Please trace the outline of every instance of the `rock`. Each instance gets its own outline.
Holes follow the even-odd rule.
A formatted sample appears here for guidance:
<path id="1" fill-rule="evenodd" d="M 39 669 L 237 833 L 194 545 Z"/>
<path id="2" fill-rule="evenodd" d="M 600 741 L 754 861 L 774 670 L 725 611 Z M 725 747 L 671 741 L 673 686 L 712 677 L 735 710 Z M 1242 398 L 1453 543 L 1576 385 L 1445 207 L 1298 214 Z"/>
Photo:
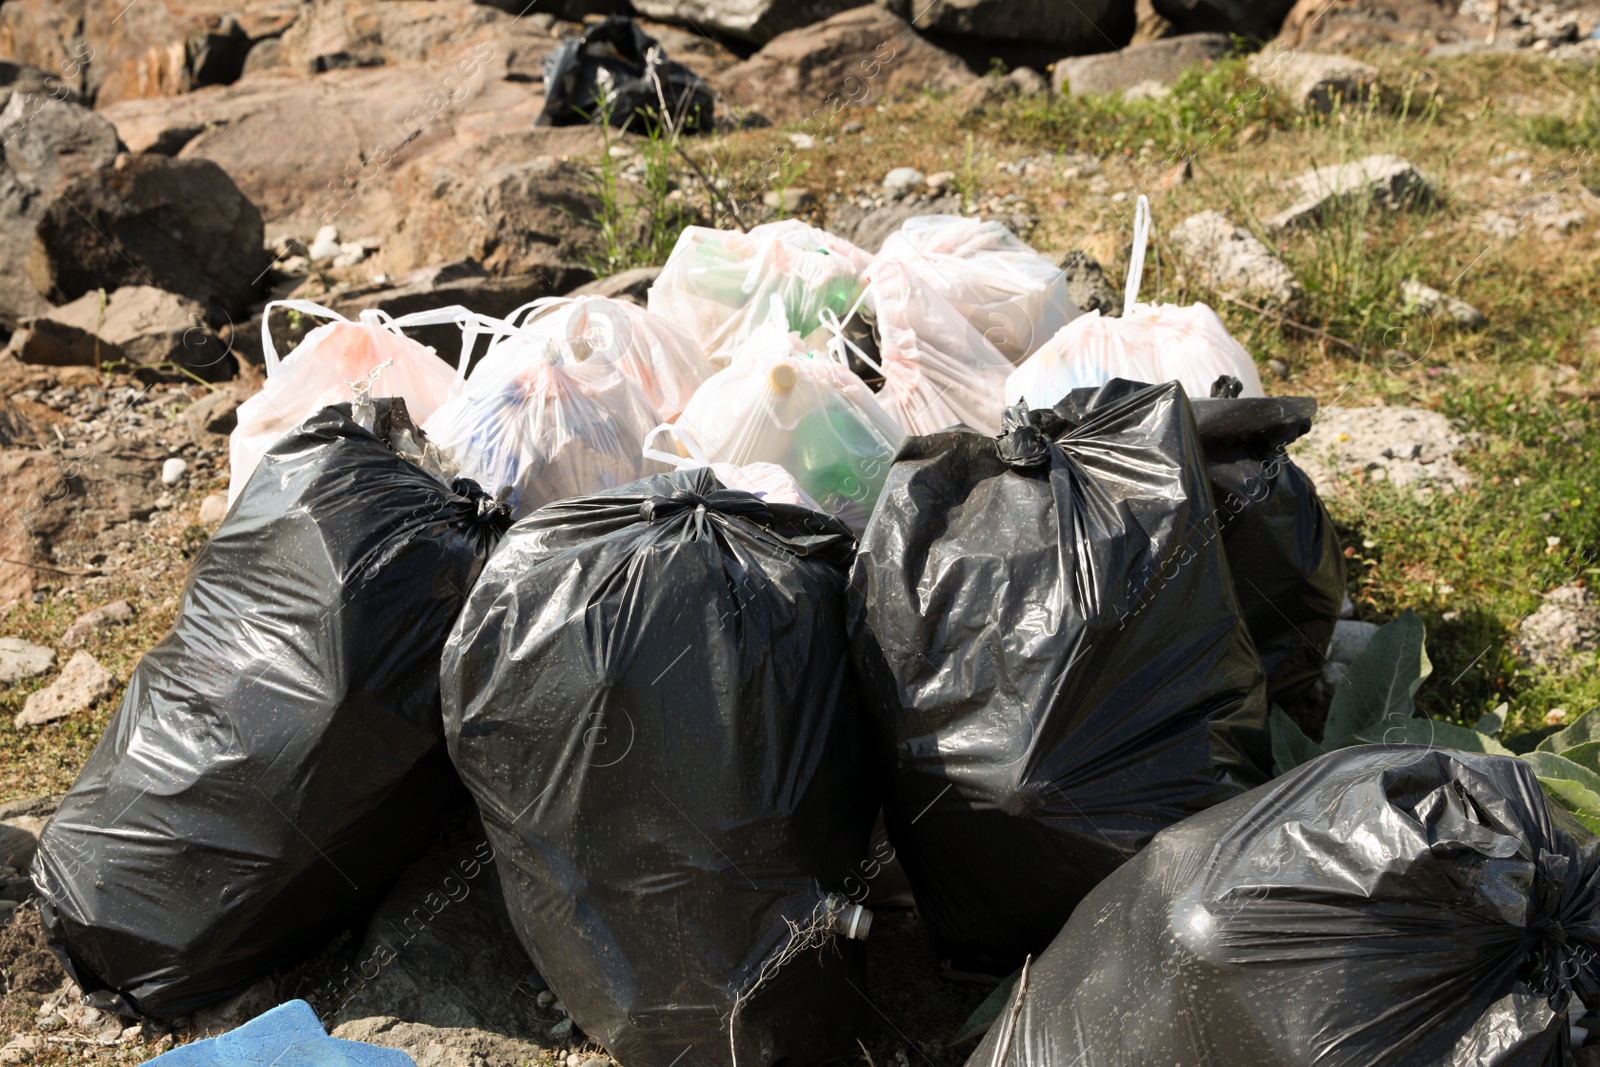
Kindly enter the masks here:
<path id="1" fill-rule="evenodd" d="M 1600 647 L 1600 615 L 1588 588 L 1568 583 L 1543 595 L 1543 603 L 1519 623 L 1513 646 L 1514 651 L 1535 666 L 1551 671 L 1565 671 L 1575 667 L 1592 665 L 1594 651 Z"/>
<path id="2" fill-rule="evenodd" d="M 241 72 L 241 76 L 247 76 L 276 68 L 282 64 L 282 38 L 264 38 L 255 43 L 247 54 Z"/>
<path id="3" fill-rule="evenodd" d="M 163 485 L 173 487 L 179 484 L 187 471 L 187 462 L 180 457 L 172 457 L 164 461 L 161 472 L 161 480 Z"/>
<path id="4" fill-rule="evenodd" d="M 1121 315 L 1122 299 L 1107 279 L 1099 262 L 1083 250 L 1073 250 L 1051 254 L 1051 258 L 1064 270 L 1069 294 L 1077 307 L 1084 312 L 1098 310 L 1102 315 L 1117 316 Z"/>
<path id="5" fill-rule="evenodd" d="M 633 0 L 633 9 L 647 18 L 689 26 L 701 31 L 718 33 L 759 44 L 765 44 L 781 33 L 810 26 L 849 8 L 861 0 Z"/>
<path id="6" fill-rule="evenodd" d="M 331 1033 L 334 1037 L 398 1049 L 409 1054 L 419 1067 L 485 1067 L 489 1065 L 538 1063 L 549 1045 L 531 1040 L 509 1037 L 491 1030 L 474 1028 L 445 1028 L 401 1021 L 392 1017 L 375 1016 L 338 1024 Z"/>
<path id="7" fill-rule="evenodd" d="M 787 215 L 792 215 L 816 205 L 816 196 L 809 187 L 791 186 L 781 190 L 769 190 L 763 194 L 763 205 L 771 209 L 780 210 Z"/>
<path id="8" fill-rule="evenodd" d="M 516 990 L 529 965 L 504 913 L 492 848 L 482 839 L 445 847 L 420 860 L 403 874 L 373 915 L 353 966 L 340 973 L 332 996 L 343 1000 L 334 1019 L 333 1035 L 404 1049 L 422 1064 L 471 1066 L 475 1054 L 492 1063 L 538 1062 L 548 1047 L 541 1039 L 553 1019 L 535 1000 Z"/>
<path id="9" fill-rule="evenodd" d="M 1077 96 L 1120 92 L 1151 81 L 1170 86 L 1191 66 L 1211 62 L 1228 55 L 1233 45 L 1225 34 L 1194 34 L 1134 45 L 1117 52 L 1079 56 L 1058 61 L 1053 72 L 1052 87 L 1057 94 Z"/>
<path id="10" fill-rule="evenodd" d="M 211 435 L 229 435 L 237 424 L 237 409 L 242 400 L 242 390 L 235 386 L 215 389 L 186 407 L 181 417 L 192 441 L 198 445 Z"/>
<path id="11" fill-rule="evenodd" d="M 1190 217 L 1168 232 L 1168 240 L 1192 278 L 1206 288 L 1258 304 L 1288 306 L 1297 302 L 1303 294 L 1301 286 L 1287 266 L 1271 249 L 1247 231 L 1235 225 L 1220 212 L 1208 211 Z"/>
<path id="12" fill-rule="evenodd" d="M 0 866 L 24 873 L 31 865 L 37 846 L 39 836 L 48 820 L 48 816 L 17 815 L 0 820 Z"/>
<path id="13" fill-rule="evenodd" d="M 643 306 L 649 289 L 661 272 L 661 266 L 636 268 L 587 283 L 571 291 L 570 296 L 601 296 L 613 299 L 626 299 Z"/>
<path id="14" fill-rule="evenodd" d="M 130 285 L 113 290 L 104 300 L 96 289 L 39 317 L 26 320 L 11 348 L 23 362 L 58 366 L 73 365 L 94 366 L 122 360 L 147 367 L 171 362 L 209 380 L 231 377 L 236 367 L 222 342 L 206 323 L 206 309 L 197 301 L 147 285 Z"/>
<path id="15" fill-rule="evenodd" d="M 330 260 L 340 254 L 339 229 L 332 225 L 325 225 L 318 230 L 306 253 L 311 262 L 316 263 Z"/>
<path id="16" fill-rule="evenodd" d="M 1304 109 L 1327 113 L 1332 110 L 1335 102 L 1358 103 L 1365 101 L 1379 74 L 1377 67 L 1343 56 L 1269 49 L 1250 57 L 1251 72 Z"/>
<path id="17" fill-rule="evenodd" d="M 49 723 L 86 709 L 114 691 L 117 686 L 116 678 L 87 652 L 76 652 L 55 682 L 28 697 L 21 712 L 14 717 L 14 725 L 17 729 Z"/>
<path id="18" fill-rule="evenodd" d="M 422 268 L 472 259 L 493 277 L 547 275 L 550 290 L 561 291 L 558 276 L 570 277 L 596 245 L 596 229 L 587 222 L 599 210 L 584 166 L 538 153 L 543 131 L 529 129 L 513 134 L 495 135 L 402 169 L 394 177 L 395 222 L 377 258 L 387 272 L 399 275 Z M 585 269 L 585 278 L 571 280 L 567 288 L 593 278 Z"/>
<path id="19" fill-rule="evenodd" d="M 0 191 L 0 327 L 14 330 L 23 318 L 46 313 L 51 305 L 29 281 L 24 266 L 33 243 L 35 228 L 58 189 L 113 162 L 117 154 L 117 133 L 110 123 L 85 107 L 38 92 L 7 89 L 7 101 L 0 111 Z M 3 66 L 13 74 L 22 69 L 7 63 Z"/>
<path id="20" fill-rule="evenodd" d="M 119 158 L 118 163 L 73 182 L 47 207 L 38 225 L 26 272 L 37 288 L 56 302 L 70 301 L 101 287 L 146 284 L 194 299 L 206 307 L 208 317 L 240 314 L 253 297 L 264 263 L 262 216 L 222 169 L 210 161 L 144 155 Z"/>
<path id="21" fill-rule="evenodd" d="M 56 71 L 43 69 L 29 64 L 0 60 L 0 111 L 6 107 L 13 93 L 32 93 L 54 100 L 77 105 L 84 105 L 82 95 Z"/>
<path id="22" fill-rule="evenodd" d="M 128 601 L 120 599 L 82 613 L 67 629 L 61 639 L 62 646 L 69 648 L 81 648 L 93 634 L 110 627 L 124 625 L 133 619 L 134 613 Z"/>
<path id="23" fill-rule="evenodd" d="M 898 167 L 891 170 L 885 175 L 882 184 L 885 195 L 893 199 L 898 200 L 913 192 L 919 191 L 925 184 L 925 177 L 920 171 L 910 167 Z"/>
<path id="24" fill-rule="evenodd" d="M 1354 662 L 1380 628 L 1377 624 L 1355 620 L 1341 619 L 1336 622 L 1327 653 L 1327 659 L 1333 662 L 1347 665 Z"/>
<path id="25" fill-rule="evenodd" d="M 1285 184 L 1298 195 L 1293 206 L 1266 221 L 1269 231 L 1292 229 L 1318 224 L 1340 205 L 1368 200 L 1372 205 L 1394 210 L 1434 198 L 1434 186 L 1409 160 L 1393 155 L 1372 155 L 1349 163 L 1313 168 Z"/>
<path id="26" fill-rule="evenodd" d="M 881 207 L 862 207 L 853 201 L 847 201 L 837 206 L 829 216 L 827 229 L 836 235 L 871 253 L 876 253 L 889 235 L 899 229 L 906 219 L 923 215 L 940 214 L 963 215 L 963 206 L 959 197 L 946 196 L 932 200 L 911 204 L 900 201 L 892 201 Z"/>
<path id="27" fill-rule="evenodd" d="M 198 512 L 198 521 L 202 526 L 213 527 L 219 525 L 226 517 L 228 510 L 228 505 L 226 495 L 219 493 L 209 493 L 201 502 Z"/>
<path id="28" fill-rule="evenodd" d="M 266 978 L 259 981 L 224 1001 L 196 1011 L 192 1016 L 191 1025 L 197 1037 L 212 1037 L 231 1031 L 266 1013 L 283 1000 L 277 978 Z"/>
<path id="29" fill-rule="evenodd" d="M 1436 289 L 1412 279 L 1402 283 L 1401 294 L 1405 310 L 1410 313 L 1431 315 L 1446 314 L 1458 325 L 1467 328 L 1479 328 L 1487 323 L 1486 317 L 1475 307 L 1457 298 L 1449 296 Z"/>
<path id="30" fill-rule="evenodd" d="M 980 78 L 953 93 L 949 100 L 950 106 L 962 114 L 979 115 L 1009 100 L 1023 99 L 1046 95 L 1049 91 L 1049 82 L 1033 68 L 1024 66 L 1016 68 L 1003 76 Z"/>
<path id="31" fill-rule="evenodd" d="M 779 34 L 744 62 L 724 72 L 715 80 L 725 95 L 738 104 L 751 107 L 774 122 L 805 121 L 819 130 L 833 126 L 842 107 L 871 107 L 904 91 L 958 90 L 976 79 L 958 57 L 924 40 L 903 19 L 871 4 L 839 13 L 819 23 Z"/>
<path id="32" fill-rule="evenodd" d="M 1080 54 L 1125 45 L 1135 29 L 1133 5 L 1125 0 L 1083 0 L 1065 4 L 1028 0 L 914 0 L 900 4 L 893 0 L 878 0 L 910 18 L 917 29 L 925 34 L 957 41 L 976 38 L 981 42 L 1019 42 L 1040 47 L 1047 52 Z"/>
<path id="33" fill-rule="evenodd" d="M 46 673 L 54 665 L 55 653 L 53 649 L 33 644 L 19 638 L 0 638 L 0 685 L 8 685 Z"/>
<path id="34" fill-rule="evenodd" d="M 1467 446 L 1466 438 L 1440 413 L 1395 405 L 1357 408 L 1323 407 L 1308 434 L 1292 447 L 1294 458 L 1324 493 L 1337 493 L 1346 480 L 1353 477 L 1387 481 L 1422 494 L 1437 490 L 1445 492 L 1472 484 L 1473 476 L 1456 462 L 1453 455 Z"/>
<path id="35" fill-rule="evenodd" d="M 1286 16 L 1295 5 L 1295 0 L 1154 0 L 1154 10 L 1171 23 L 1179 34 L 1213 32 L 1267 41 L 1277 34 Z"/>
<path id="36" fill-rule="evenodd" d="M 1423 0 L 1298 0 L 1283 21 L 1277 44 L 1283 48 L 1303 51 L 1340 52 L 1389 44 L 1421 45 L 1444 40 L 1482 40 L 1488 29 L 1468 13 L 1465 4 L 1427 2 Z"/>

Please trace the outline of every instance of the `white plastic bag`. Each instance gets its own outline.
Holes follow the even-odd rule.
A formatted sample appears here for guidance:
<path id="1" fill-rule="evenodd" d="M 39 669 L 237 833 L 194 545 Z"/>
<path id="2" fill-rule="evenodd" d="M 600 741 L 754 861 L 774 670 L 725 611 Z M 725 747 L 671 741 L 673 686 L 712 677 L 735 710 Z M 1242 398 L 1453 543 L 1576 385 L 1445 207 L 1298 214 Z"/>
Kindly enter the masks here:
<path id="1" fill-rule="evenodd" d="M 422 428 L 459 466 L 461 476 L 475 480 L 486 492 L 506 500 L 517 519 L 551 501 L 598 492 L 666 469 L 642 455 L 643 440 L 660 418 L 639 386 L 614 365 L 576 361 L 552 337 L 505 327 L 456 395 L 439 408 Z"/>
<path id="2" fill-rule="evenodd" d="M 452 306 L 395 318 L 378 309 L 363 310 L 354 323 L 331 309 L 303 300 L 270 301 L 262 313 L 262 345 L 267 377 L 262 389 L 239 406 L 236 427 L 230 435 L 229 504 L 239 495 L 264 454 L 286 433 L 328 405 L 353 401 L 356 383 L 368 384 L 370 397 L 403 397 L 414 421 L 420 424 L 447 400 L 463 376 L 473 341 L 486 320 L 462 306 Z M 269 316 L 278 307 L 331 321 L 309 332 L 288 355 L 280 360 L 270 333 Z M 433 351 L 402 334 L 407 327 L 457 323 L 464 331 L 463 349 L 454 368 Z"/>
<path id="3" fill-rule="evenodd" d="M 691 227 L 684 230 L 648 295 L 648 310 L 672 321 L 697 340 L 712 362 L 724 365 L 730 352 L 767 319 L 773 297 L 779 298 L 788 328 L 814 347 L 825 345 L 824 310 L 842 319 L 861 293 L 861 275 L 873 257 L 852 244 L 796 219 L 759 225 L 747 233 Z"/>
<path id="4" fill-rule="evenodd" d="M 1217 314 L 1206 305 L 1152 305 L 1136 303 L 1150 227 L 1148 201 L 1140 195 L 1136 209 L 1134 239 L 1122 318 L 1108 318 L 1094 311 L 1076 318 L 1015 370 L 1005 386 L 1006 401 L 1026 400 L 1030 407 L 1051 407 L 1074 388 L 1099 385 L 1115 377 L 1155 384 L 1177 379 L 1191 397 L 1208 398 L 1217 379 L 1228 374 L 1243 383 L 1242 397 L 1264 396 L 1258 372 L 1249 353 L 1231 336 Z"/>
<path id="5" fill-rule="evenodd" d="M 515 324 L 523 310 L 530 314 L 519 324 L 526 335 L 552 338 L 575 358 L 585 363 L 614 365 L 639 386 L 664 420 L 670 421 L 676 418 L 700 384 L 716 370 L 696 341 L 675 324 L 628 301 L 614 301 L 600 296 L 543 298 L 513 313 L 509 320 Z"/>
<path id="6" fill-rule="evenodd" d="M 876 262 L 897 261 L 909 268 L 974 326 L 979 334 L 1013 363 L 1022 361 L 1081 313 L 1069 295 L 1064 272 L 998 222 L 948 215 L 930 215 L 910 218 L 884 242 Z M 913 316 L 911 328 L 921 331 L 921 323 Z"/>
<path id="7" fill-rule="evenodd" d="M 820 507 L 785 468 L 775 463 L 755 462 L 739 465 L 710 461 L 696 453 L 694 445 L 677 432 L 677 427 L 671 424 L 661 424 L 645 440 L 644 455 L 678 469 L 709 467 L 725 487 L 744 491 L 768 501 L 801 506 L 820 511 Z M 655 446 L 658 439 L 665 436 L 674 436 L 677 452 L 668 452 Z"/>
<path id="8" fill-rule="evenodd" d="M 867 271 L 868 297 L 874 303 L 879 343 L 879 370 L 885 382 L 876 399 L 906 433 L 927 434 L 961 423 L 988 434 L 997 434 L 1005 402 L 1005 386 L 1014 367 L 923 275 L 899 259 L 878 259 Z M 870 364 L 871 360 L 857 348 L 856 354 Z"/>
<path id="9" fill-rule="evenodd" d="M 841 518 L 859 534 L 865 527 L 903 433 L 875 399 L 867 385 L 836 357 L 810 352 L 794 334 L 781 329 L 782 311 L 779 307 L 773 320 L 757 329 L 731 355 L 731 364 L 704 383 L 674 426 L 692 455 L 741 467 L 756 462 L 775 463 L 787 470 L 822 510 Z"/>

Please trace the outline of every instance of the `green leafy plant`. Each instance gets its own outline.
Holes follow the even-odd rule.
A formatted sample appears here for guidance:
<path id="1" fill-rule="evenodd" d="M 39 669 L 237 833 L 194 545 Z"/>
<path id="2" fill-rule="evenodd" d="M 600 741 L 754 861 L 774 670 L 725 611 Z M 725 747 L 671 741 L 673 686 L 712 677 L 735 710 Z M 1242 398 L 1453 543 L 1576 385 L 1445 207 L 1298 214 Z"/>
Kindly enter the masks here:
<path id="1" fill-rule="evenodd" d="M 1514 757 L 1518 755 L 1499 741 L 1509 705 L 1504 704 L 1480 717 L 1472 728 L 1417 715 L 1414 700 L 1417 690 L 1431 672 L 1421 620 L 1409 610 L 1379 630 L 1350 667 L 1330 707 L 1322 743 L 1312 740 L 1279 708 L 1272 708 L 1270 724 L 1275 771 L 1280 775 L 1331 750 L 1357 744 L 1409 744 Z M 1593 712 L 1583 715 L 1562 730 L 1543 739 L 1535 750 L 1519 756 L 1530 764 L 1545 791 L 1591 831 L 1600 834 L 1600 715 Z"/>
<path id="2" fill-rule="evenodd" d="M 642 134 L 635 144 L 644 170 L 637 187 L 626 181 L 623 174 L 625 152 L 612 151 L 623 144 L 611 126 L 613 103 L 608 97 L 598 104 L 598 113 L 591 119 L 602 133 L 602 150 L 595 168 L 587 177 L 597 205 L 592 220 L 597 232 L 597 248 L 585 255 L 585 264 L 600 278 L 636 267 L 664 264 L 683 229 L 693 221 L 689 211 L 669 200 L 675 185 L 670 164 L 676 150 L 679 124 L 654 113 L 637 122 Z"/>

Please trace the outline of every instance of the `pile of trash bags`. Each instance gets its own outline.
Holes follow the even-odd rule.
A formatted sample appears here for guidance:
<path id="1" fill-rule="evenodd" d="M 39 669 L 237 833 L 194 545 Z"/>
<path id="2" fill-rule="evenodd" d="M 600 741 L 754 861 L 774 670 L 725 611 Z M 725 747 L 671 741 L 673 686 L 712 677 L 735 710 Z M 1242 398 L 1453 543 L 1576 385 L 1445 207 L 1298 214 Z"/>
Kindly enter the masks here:
<path id="1" fill-rule="evenodd" d="M 914 218 L 874 256 L 803 222 L 684 234 L 643 306 L 599 297 L 543 299 L 500 319 L 452 306 L 398 319 L 296 303 L 267 309 L 328 319 L 281 360 L 267 341 L 266 384 L 240 411 L 229 514 L 195 562 L 174 630 L 142 660 L 100 744 L 43 834 L 33 873 L 49 943 L 97 1006 L 168 1021 L 245 989 L 363 922 L 384 890 L 450 820 L 477 808 L 519 941 L 579 1027 L 631 1067 L 809 1065 L 851 1053 L 872 919 L 856 877 L 871 849 L 892 847 L 937 955 L 951 974 L 1021 975 L 973 1065 L 1229 1061 L 1237 1064 L 1557 1062 L 1568 1016 L 1596 992 L 1595 838 L 1549 807 L 1521 763 L 1402 747 L 1342 749 L 1273 781 L 1267 714 L 1306 698 L 1344 596 L 1343 554 L 1315 487 L 1284 451 L 1315 417 L 1314 401 L 1264 397 L 1251 360 L 1209 308 L 1140 304 L 1137 248 L 1122 317 L 1078 313 L 1054 264 L 994 223 Z M 460 352 L 434 353 L 404 331 L 443 323 L 460 329 Z"/>

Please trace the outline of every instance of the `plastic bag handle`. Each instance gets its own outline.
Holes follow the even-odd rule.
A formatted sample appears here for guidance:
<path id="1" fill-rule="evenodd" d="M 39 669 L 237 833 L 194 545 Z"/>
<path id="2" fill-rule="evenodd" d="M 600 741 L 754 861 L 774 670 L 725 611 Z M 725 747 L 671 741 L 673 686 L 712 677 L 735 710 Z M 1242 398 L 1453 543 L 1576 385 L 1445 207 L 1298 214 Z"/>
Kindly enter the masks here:
<path id="1" fill-rule="evenodd" d="M 1133 227 L 1133 242 L 1126 282 L 1123 313 L 1125 317 L 1132 312 L 1140 291 L 1146 252 L 1152 227 L 1151 216 L 1148 198 L 1143 193 L 1137 197 Z"/>
<path id="2" fill-rule="evenodd" d="M 480 333 L 486 330 L 494 337 L 511 332 L 510 325 L 457 304 L 443 307 L 410 313 L 396 318 L 380 311 L 381 325 L 399 334 L 409 327 L 433 325 L 457 325 L 462 333 L 462 345 L 456 368 L 456 382 L 464 381 L 471 358 L 471 352 Z M 363 311 L 362 316 L 365 322 L 367 313 Z"/>
<path id="3" fill-rule="evenodd" d="M 547 296 L 536 299 L 518 307 L 505 317 L 505 322 L 515 328 L 523 328 L 550 310 L 562 304 L 576 302 L 576 298 L 565 296 Z M 519 321 L 519 316 L 523 316 L 527 315 Z"/>
<path id="4" fill-rule="evenodd" d="M 704 459 L 692 442 L 673 423 L 662 423 L 651 430 L 642 440 L 642 457 L 669 464 L 677 469 L 710 466 L 710 461 Z M 686 457 L 676 452 L 670 453 L 652 446 L 652 442 L 659 436 L 671 433 L 683 449 L 690 454 Z"/>
<path id="5" fill-rule="evenodd" d="M 287 299 L 268 302 L 263 309 L 261 329 L 262 335 L 262 348 L 267 375 L 271 377 L 278 369 L 281 361 L 277 353 L 270 329 L 270 316 L 274 308 L 281 307 L 304 314 L 346 322 L 350 321 L 340 313 L 309 300 L 299 299 Z"/>

